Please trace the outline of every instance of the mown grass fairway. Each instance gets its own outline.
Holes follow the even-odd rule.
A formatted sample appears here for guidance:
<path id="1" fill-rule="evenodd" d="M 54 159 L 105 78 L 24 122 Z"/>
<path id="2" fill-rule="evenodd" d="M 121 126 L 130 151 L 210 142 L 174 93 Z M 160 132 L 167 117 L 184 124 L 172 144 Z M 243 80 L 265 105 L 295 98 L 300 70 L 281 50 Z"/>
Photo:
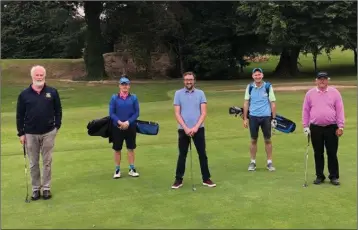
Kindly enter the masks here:
<path id="1" fill-rule="evenodd" d="M 178 151 L 176 123 L 173 112 L 172 99 L 174 91 L 182 87 L 182 83 L 157 84 L 153 83 L 133 85 L 132 90 L 139 98 L 141 111 L 140 119 L 157 121 L 160 125 L 159 136 L 147 136 L 139 135 L 137 140 L 136 163 L 141 178 L 131 178 L 126 174 L 128 167 L 126 152 L 124 152 L 121 166 L 124 177 L 118 180 L 112 180 L 114 169 L 112 149 L 106 138 L 88 136 L 86 126 L 90 120 L 107 116 L 110 96 L 117 91 L 117 85 L 107 85 L 87 86 L 81 83 L 72 84 L 51 82 L 58 87 L 63 105 L 63 125 L 58 135 L 54 154 L 52 191 L 54 196 L 52 200 L 25 203 L 24 159 L 21 146 L 16 135 L 15 114 L 17 96 L 21 89 L 30 85 L 30 77 L 20 84 L 7 84 L 2 86 L 1 173 L 1 218 L 2 228 L 57 228 L 105 229 L 110 228 L 241 228 L 320 228 L 339 229 L 356 227 L 357 150 L 356 121 L 357 114 L 356 99 L 356 89 L 341 90 L 345 105 L 346 125 L 344 136 L 340 139 L 339 152 L 340 173 L 341 186 L 335 187 L 328 183 L 318 186 L 311 184 L 315 177 L 314 172 L 313 150 L 309 148 L 308 187 L 303 189 L 304 177 L 304 157 L 307 142 L 301 127 L 301 107 L 305 91 L 289 92 L 276 92 L 278 112 L 283 115 L 297 122 L 297 131 L 291 135 L 278 133 L 273 137 L 274 153 L 274 161 L 277 171 L 272 173 L 268 172 L 265 167 L 266 156 L 260 132 L 256 172 L 247 172 L 249 160 L 249 131 L 242 128 L 242 121 L 228 114 L 228 107 L 234 105 L 242 105 L 244 92 L 218 91 L 222 89 L 245 89 L 242 85 L 251 81 L 204 82 L 198 82 L 197 87 L 205 90 L 208 101 L 208 114 L 206 125 L 207 148 L 212 179 L 217 183 L 217 188 L 206 188 L 201 185 L 201 177 L 196 150 L 193 151 L 195 182 L 197 186 L 197 192 L 191 191 L 190 176 L 190 159 L 188 154 L 186 175 L 183 188 L 176 190 L 169 189 L 173 182 Z M 8 75 L 7 79 L 17 77 Z M 356 85 L 353 81 L 345 83 Z M 325 170 L 327 176 L 327 163 Z"/>

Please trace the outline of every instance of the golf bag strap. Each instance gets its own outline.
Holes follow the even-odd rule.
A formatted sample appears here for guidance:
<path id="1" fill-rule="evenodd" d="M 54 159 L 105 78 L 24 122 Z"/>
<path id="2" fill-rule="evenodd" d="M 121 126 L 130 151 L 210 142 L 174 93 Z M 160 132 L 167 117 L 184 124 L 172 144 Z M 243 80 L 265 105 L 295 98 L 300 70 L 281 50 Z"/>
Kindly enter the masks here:
<path id="1" fill-rule="evenodd" d="M 266 93 L 269 95 L 271 84 L 270 82 L 265 82 L 265 85 Z M 251 95 L 251 92 L 254 86 L 254 82 L 253 82 L 249 84 L 249 95 Z"/>
<path id="2" fill-rule="evenodd" d="M 265 85 L 266 92 L 268 96 L 268 102 L 269 100 L 269 95 L 271 84 L 270 82 L 264 82 L 264 87 Z M 249 84 L 249 93 L 251 99 L 251 92 L 253 88 L 255 83 L 253 82 Z M 249 104 L 250 102 L 252 100 L 249 100 Z M 271 115 L 272 117 L 272 114 Z"/>

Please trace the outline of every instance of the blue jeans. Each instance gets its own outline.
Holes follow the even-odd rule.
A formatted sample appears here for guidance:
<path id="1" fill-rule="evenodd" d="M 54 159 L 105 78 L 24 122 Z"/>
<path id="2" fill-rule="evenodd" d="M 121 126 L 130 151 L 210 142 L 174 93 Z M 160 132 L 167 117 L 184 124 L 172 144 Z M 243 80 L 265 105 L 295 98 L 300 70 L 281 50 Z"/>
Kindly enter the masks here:
<path id="1" fill-rule="evenodd" d="M 260 126 L 265 140 L 270 140 L 271 136 L 271 117 L 269 116 L 259 117 L 253 116 L 249 116 L 249 127 L 250 131 L 251 139 L 256 140 L 258 139 L 258 134 Z"/>

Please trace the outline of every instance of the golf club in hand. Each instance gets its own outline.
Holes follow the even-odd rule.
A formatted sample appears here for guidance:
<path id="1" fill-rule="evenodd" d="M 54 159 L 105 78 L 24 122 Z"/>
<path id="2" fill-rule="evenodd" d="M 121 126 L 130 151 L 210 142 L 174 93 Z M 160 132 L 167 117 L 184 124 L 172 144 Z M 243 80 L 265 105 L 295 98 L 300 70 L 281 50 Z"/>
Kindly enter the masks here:
<path id="1" fill-rule="evenodd" d="M 25 174 L 26 191 L 26 195 L 25 200 L 26 203 L 30 203 L 29 197 L 28 184 L 27 167 L 26 155 L 25 142 L 23 145 L 24 160 Z"/>
<path id="2" fill-rule="evenodd" d="M 307 147 L 305 157 L 305 181 L 303 185 L 303 187 L 307 187 L 308 186 L 307 179 L 307 169 L 308 159 L 308 155 L 310 140 L 310 134 L 308 134 L 307 139 Z"/>
<path id="3" fill-rule="evenodd" d="M 191 141 L 192 137 L 189 136 L 189 148 L 190 152 L 191 164 L 191 178 L 192 190 L 195 191 L 196 191 L 196 189 L 195 185 L 193 181 L 193 166 L 192 151 L 192 146 Z"/>

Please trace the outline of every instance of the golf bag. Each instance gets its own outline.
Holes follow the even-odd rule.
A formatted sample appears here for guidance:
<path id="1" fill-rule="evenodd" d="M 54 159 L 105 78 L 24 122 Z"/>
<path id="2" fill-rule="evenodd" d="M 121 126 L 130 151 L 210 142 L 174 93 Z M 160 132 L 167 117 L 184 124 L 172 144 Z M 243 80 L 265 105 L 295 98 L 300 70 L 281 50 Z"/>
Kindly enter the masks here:
<path id="1" fill-rule="evenodd" d="M 292 120 L 288 119 L 281 115 L 277 114 L 276 115 L 277 126 L 274 128 L 277 130 L 284 133 L 290 133 L 294 132 L 296 128 L 296 124 Z M 229 108 L 229 114 L 231 115 L 235 115 L 235 117 L 240 116 L 243 120 L 243 108 L 235 106 L 233 106 Z M 249 115 L 248 116 L 247 114 L 248 118 L 249 118 Z M 249 114 L 249 111 L 248 113 Z"/>
<path id="2" fill-rule="evenodd" d="M 93 121 L 88 122 L 87 128 L 87 132 L 89 136 L 100 136 L 104 138 L 108 138 L 110 144 L 111 142 L 112 144 L 112 130 L 114 126 L 113 125 L 110 116 L 107 116 L 102 118 L 91 120 Z M 157 135 L 159 131 L 159 124 L 154 122 L 148 121 L 135 120 L 136 128 L 136 132 L 141 134 L 148 135 Z"/>
<path id="3" fill-rule="evenodd" d="M 136 120 L 136 127 L 137 133 L 143 134 L 146 135 L 157 135 L 159 131 L 159 124 L 155 122 L 148 121 Z"/>

